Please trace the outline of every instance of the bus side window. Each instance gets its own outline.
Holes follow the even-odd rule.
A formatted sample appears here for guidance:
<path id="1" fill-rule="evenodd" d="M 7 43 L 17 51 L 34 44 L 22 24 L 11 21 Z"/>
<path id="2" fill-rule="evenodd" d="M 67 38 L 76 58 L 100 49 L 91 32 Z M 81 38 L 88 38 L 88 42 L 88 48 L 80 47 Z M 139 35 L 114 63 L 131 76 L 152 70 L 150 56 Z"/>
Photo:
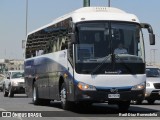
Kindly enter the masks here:
<path id="1" fill-rule="evenodd" d="M 68 48 L 68 43 L 66 39 L 63 43 L 62 41 L 61 50 L 64 50 Z"/>
<path id="2" fill-rule="evenodd" d="M 44 52 L 45 51 L 41 49 L 36 51 L 36 56 L 42 55 Z"/>
<path id="3" fill-rule="evenodd" d="M 55 51 L 56 53 L 57 49 L 56 40 L 54 40 L 53 43 L 53 49 L 52 47 L 54 53 Z"/>

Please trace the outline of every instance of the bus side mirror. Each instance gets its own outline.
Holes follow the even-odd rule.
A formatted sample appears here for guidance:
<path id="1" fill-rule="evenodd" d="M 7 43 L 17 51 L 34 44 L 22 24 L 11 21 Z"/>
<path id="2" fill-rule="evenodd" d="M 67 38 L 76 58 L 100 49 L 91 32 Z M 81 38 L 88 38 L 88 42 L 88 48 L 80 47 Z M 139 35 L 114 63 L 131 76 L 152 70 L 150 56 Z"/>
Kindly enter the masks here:
<path id="1" fill-rule="evenodd" d="M 155 34 L 149 33 L 149 35 L 150 45 L 155 45 Z"/>
<path id="2" fill-rule="evenodd" d="M 155 45 L 155 34 L 153 34 L 153 30 L 151 25 L 147 23 L 141 23 L 140 26 L 141 24 L 141 28 L 147 29 L 149 33 L 150 45 Z"/>

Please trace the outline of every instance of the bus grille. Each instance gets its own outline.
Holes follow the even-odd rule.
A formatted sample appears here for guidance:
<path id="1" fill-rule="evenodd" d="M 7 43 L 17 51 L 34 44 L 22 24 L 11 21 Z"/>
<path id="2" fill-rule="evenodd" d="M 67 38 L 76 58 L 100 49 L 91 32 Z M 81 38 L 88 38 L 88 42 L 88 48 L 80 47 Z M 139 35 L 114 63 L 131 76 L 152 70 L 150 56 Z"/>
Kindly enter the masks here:
<path id="1" fill-rule="evenodd" d="M 154 87 L 157 89 L 160 89 L 160 83 L 154 83 Z"/>
<path id="2" fill-rule="evenodd" d="M 124 92 L 131 91 L 130 87 L 129 89 L 118 89 L 118 92 Z M 97 91 L 101 91 L 110 92 L 110 89 L 97 89 Z"/>

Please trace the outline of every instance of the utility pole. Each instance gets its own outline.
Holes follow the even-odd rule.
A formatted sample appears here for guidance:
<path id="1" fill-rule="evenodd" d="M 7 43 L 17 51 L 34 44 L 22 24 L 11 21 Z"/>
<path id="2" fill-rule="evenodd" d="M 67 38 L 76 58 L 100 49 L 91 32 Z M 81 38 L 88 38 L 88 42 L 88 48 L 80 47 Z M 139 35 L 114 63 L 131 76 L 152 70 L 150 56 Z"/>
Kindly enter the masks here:
<path id="1" fill-rule="evenodd" d="M 153 56 L 154 60 L 153 61 L 153 65 L 155 65 L 156 64 L 155 55 L 156 50 L 159 50 L 157 49 L 151 49 L 153 52 Z"/>
<path id="2" fill-rule="evenodd" d="M 110 7 L 110 0 L 108 0 L 108 7 Z"/>
<path id="3" fill-rule="evenodd" d="M 28 26 L 28 0 L 26 0 L 26 36 L 24 37 L 27 37 L 27 34 L 28 30 L 27 32 Z"/>
<path id="4" fill-rule="evenodd" d="M 89 7 L 90 5 L 90 0 L 83 0 L 83 7 Z"/>
<path id="5" fill-rule="evenodd" d="M 152 53 L 151 52 L 152 50 L 150 48 L 150 65 L 152 65 Z"/>
<path id="6" fill-rule="evenodd" d="M 28 27 L 28 0 L 26 0 L 25 7 L 26 5 L 25 10 L 26 13 L 25 24 L 26 22 L 25 27 L 25 39 L 23 41 L 22 39 L 22 43 L 23 55 L 23 60 L 25 56 L 25 44 L 27 40 L 26 39 L 27 39 Z"/>

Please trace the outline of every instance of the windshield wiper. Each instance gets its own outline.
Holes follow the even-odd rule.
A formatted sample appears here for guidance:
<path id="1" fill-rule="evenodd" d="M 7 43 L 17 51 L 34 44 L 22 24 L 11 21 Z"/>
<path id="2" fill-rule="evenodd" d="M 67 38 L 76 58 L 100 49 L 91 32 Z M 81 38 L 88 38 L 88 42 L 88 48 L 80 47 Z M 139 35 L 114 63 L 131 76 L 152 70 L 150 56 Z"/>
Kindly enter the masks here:
<path id="1" fill-rule="evenodd" d="M 111 54 L 110 54 L 106 56 L 103 60 L 96 68 L 92 70 L 91 75 L 92 75 L 102 67 L 102 66 L 106 61 L 107 60 L 110 58 L 111 58 Z"/>
<path id="2" fill-rule="evenodd" d="M 91 73 L 92 75 L 101 68 L 106 61 L 106 59 L 107 61 L 110 57 L 112 62 L 112 68 L 113 66 L 112 70 L 115 70 L 115 66 L 116 60 L 120 60 L 125 68 L 131 73 L 130 67 L 129 69 L 128 66 L 126 66 L 123 60 L 119 58 L 121 57 L 117 54 L 109 54 L 109 55 L 105 57 L 103 61 L 94 69 L 93 69 Z"/>

